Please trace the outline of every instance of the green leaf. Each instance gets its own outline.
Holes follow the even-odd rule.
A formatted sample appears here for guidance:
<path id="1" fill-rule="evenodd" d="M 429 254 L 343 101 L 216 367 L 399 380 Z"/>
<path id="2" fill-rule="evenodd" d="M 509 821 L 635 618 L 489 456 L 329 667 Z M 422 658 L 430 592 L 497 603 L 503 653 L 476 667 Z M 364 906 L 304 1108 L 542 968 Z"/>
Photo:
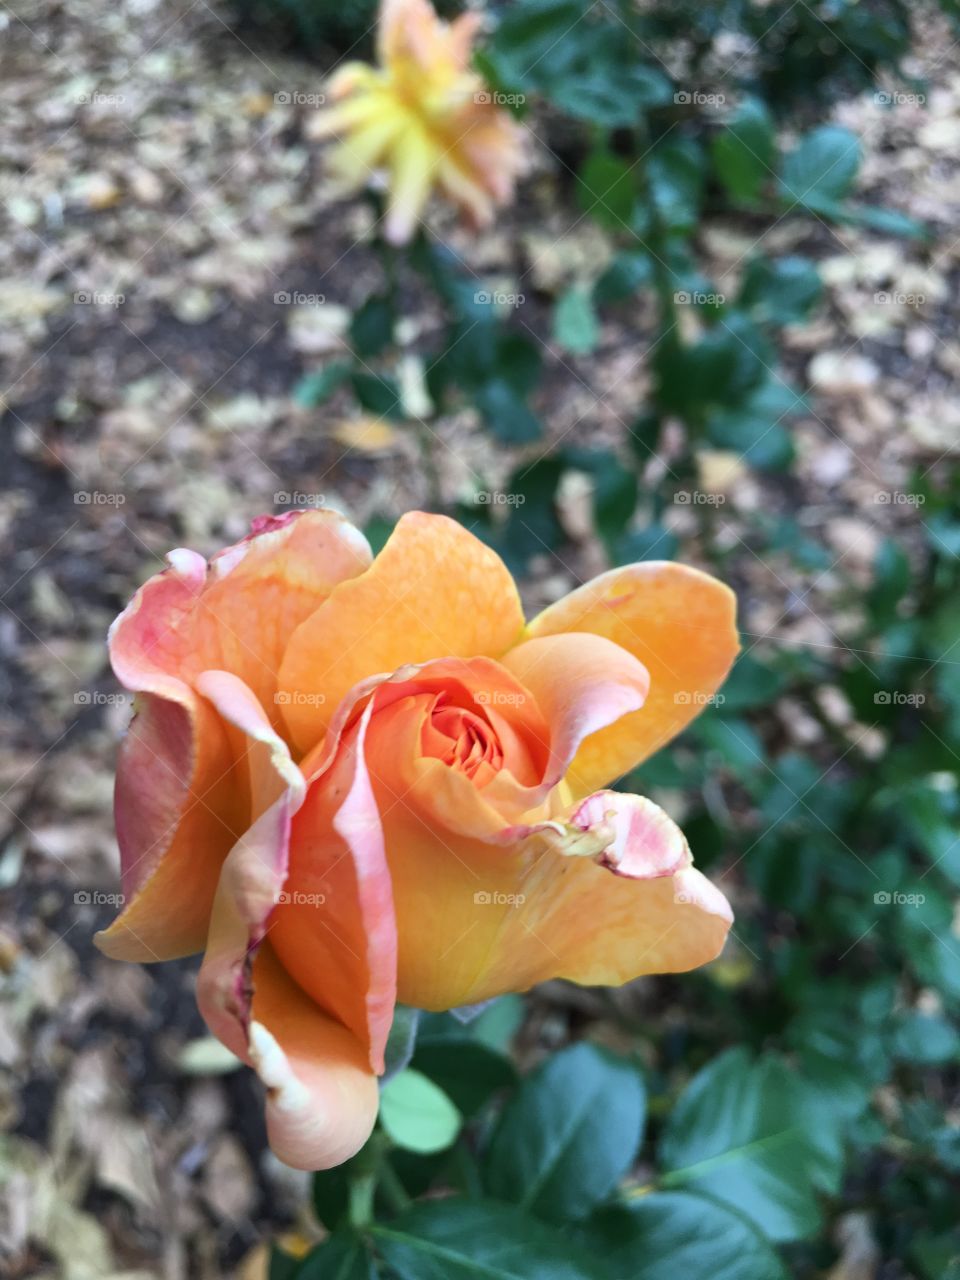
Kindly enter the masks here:
<path id="1" fill-rule="evenodd" d="M 807 259 L 797 256 L 789 256 L 775 260 L 759 257 L 751 259 L 745 270 L 737 305 L 748 312 L 756 322 L 778 325 L 796 323 L 805 319 L 811 308 L 821 296 L 822 284 L 815 265 Z"/>
<path id="2" fill-rule="evenodd" d="M 577 196 L 581 208 L 599 223 L 613 231 L 628 229 L 637 194 L 636 177 L 633 165 L 622 158 L 604 150 L 596 150 L 590 154 L 578 173 Z"/>
<path id="3" fill-rule="evenodd" d="M 532 443 L 542 436 L 541 424 L 517 391 L 504 378 L 492 378 L 476 389 L 473 398 L 487 425 L 497 439 L 506 444 L 517 445 Z"/>
<path id="4" fill-rule="evenodd" d="M 606 1273 L 582 1255 L 575 1245 L 554 1230 L 508 1205 L 449 1199 L 420 1205 L 387 1227 L 377 1226 L 373 1229 L 374 1240 L 388 1265 L 400 1280 L 602 1280 Z"/>
<path id="5" fill-rule="evenodd" d="M 498 1051 L 508 1052 L 515 1035 L 524 1021 L 526 1010 L 523 998 L 515 994 L 508 994 L 492 1000 L 471 1025 L 471 1035 L 488 1047 Z M 521 487 L 529 477 L 516 481 L 519 492 L 524 492 L 529 497 L 535 488 L 532 484 L 525 489 Z M 513 486 L 515 477 L 510 477 Z"/>
<path id="6" fill-rule="evenodd" d="M 734 201 L 752 201 L 759 195 L 764 184 L 771 178 L 776 156 L 776 144 L 772 119 L 764 104 L 756 98 L 745 98 L 727 128 L 714 139 L 712 150 L 714 169 Z"/>
<path id="7" fill-rule="evenodd" d="M 739 657 L 721 689 L 723 700 L 719 708 L 725 716 L 771 704 L 783 689 L 784 679 L 780 674 L 762 663 L 748 652 Z"/>
<path id="8" fill-rule="evenodd" d="M 680 1192 L 663 1192 L 642 1196 L 628 1208 L 617 1207 L 601 1210 L 587 1224 L 587 1240 L 610 1265 L 614 1275 L 636 1280 L 677 1280 L 681 1277 L 697 1280 L 786 1280 L 788 1274 L 768 1241 L 741 1215 L 702 1197 Z"/>
<path id="9" fill-rule="evenodd" d="M 668 1188 L 683 1187 L 707 1195 L 749 1218 L 769 1238 L 776 1241 L 808 1237 L 820 1226 L 820 1194 L 836 1191 L 843 1164 L 838 1135 L 838 1117 L 831 1114 L 827 1093 L 814 1089 L 774 1056 L 753 1060 L 744 1047 L 722 1054 L 696 1076 L 671 1112 L 660 1141 L 660 1159 L 668 1173 L 661 1181 Z"/>
<path id="10" fill-rule="evenodd" d="M 805 403 L 802 397 L 778 379 L 770 377 L 753 390 L 737 408 L 717 407 L 707 418 L 707 437 L 718 448 L 737 451 L 749 465 L 762 470 L 781 470 L 788 466 L 794 455 L 792 440 L 784 422 L 802 411 Z"/>
<path id="11" fill-rule="evenodd" d="M 553 337 L 560 347 L 575 355 L 586 355 L 595 350 L 599 337 L 599 328 L 591 297 L 590 290 L 578 285 L 572 287 L 562 295 L 555 306 L 553 320 Z"/>
<path id="12" fill-rule="evenodd" d="M 795 149 L 786 157 L 782 167 L 781 186 L 784 196 L 790 203 L 803 205 L 816 211 L 828 211 L 832 203 L 840 200 L 850 192 L 859 168 L 861 155 L 859 139 L 850 130 L 834 125 L 825 125 L 815 129 L 803 137 Z"/>
<path id="13" fill-rule="evenodd" d="M 911 573 L 909 560 L 900 546 L 889 537 L 881 543 L 873 566 L 874 572 L 873 582 L 867 596 L 867 603 L 874 623 L 879 626 L 892 620 L 900 601 L 907 593 L 911 584 Z"/>
<path id="14" fill-rule="evenodd" d="M 386 543 L 393 532 L 396 524 L 396 519 L 374 516 L 367 523 L 364 527 L 364 534 L 370 545 L 373 554 L 377 555 Z"/>
<path id="15" fill-rule="evenodd" d="M 305 376 L 297 383 L 292 393 L 293 398 L 298 405 L 307 408 L 315 407 L 325 402 L 350 375 L 352 366 L 347 361 L 335 361 L 320 370 Z"/>
<path id="16" fill-rule="evenodd" d="M 310 1252 L 295 1273 L 294 1280 L 376 1280 L 378 1270 L 368 1248 L 363 1239 L 352 1232 L 346 1230 L 334 1234 Z"/>
<path id="17" fill-rule="evenodd" d="M 345 1220 L 349 1204 L 349 1192 L 350 1177 L 353 1161 L 349 1161 L 331 1169 L 316 1172 L 312 1175 L 311 1186 L 313 1205 L 317 1218 L 331 1231 Z"/>
<path id="18" fill-rule="evenodd" d="M 360 404 L 368 413 L 397 420 L 403 420 L 402 402 L 399 387 L 393 379 L 369 373 L 353 372 L 352 381 L 355 394 Z"/>
<path id="19" fill-rule="evenodd" d="M 736 421 L 736 413 L 768 378 L 768 369 L 776 358 L 768 340 L 746 316 L 734 313 L 728 319 L 723 318 L 695 344 L 682 344 L 671 336 L 661 341 L 654 355 L 654 365 L 658 378 L 657 394 L 660 407 L 696 419 L 713 409 L 716 414 L 730 412 Z"/>
<path id="20" fill-rule="evenodd" d="M 421 1039 L 412 1062 L 413 1067 L 437 1084 L 465 1116 L 470 1116 L 482 1107 L 493 1094 L 516 1083 L 516 1073 L 510 1061 L 500 1053 L 472 1037 L 462 1034 L 433 1039 Z"/>
<path id="21" fill-rule="evenodd" d="M 920 1065 L 934 1065 L 954 1061 L 960 1056 L 960 1034 L 953 1024 L 941 1017 L 912 1012 L 902 1017 L 894 1035 L 893 1052 L 896 1058 Z"/>
<path id="22" fill-rule="evenodd" d="M 397 1004 L 394 1010 L 394 1014 L 385 1049 L 385 1066 L 384 1079 L 388 1079 L 408 1066 L 415 1050 L 420 1010 Z"/>
<path id="23" fill-rule="evenodd" d="M 285 1252 L 275 1245 L 271 1245 L 268 1268 L 268 1280 L 294 1280 L 301 1263 L 299 1259 L 293 1257 Z"/>
<path id="24" fill-rule="evenodd" d="M 672 138 L 659 144 L 649 157 L 647 163 L 647 173 L 650 197 L 662 224 L 668 231 L 691 232 L 696 224 L 704 181 L 704 165 L 702 151 L 691 139 L 676 140 Z"/>
<path id="25" fill-rule="evenodd" d="M 618 566 L 646 560 L 672 560 L 679 549 L 679 539 L 674 532 L 659 524 L 653 523 L 642 529 L 629 531 L 617 541 L 613 559 Z"/>
<path id="26" fill-rule="evenodd" d="M 583 1217 L 613 1190 L 634 1159 L 641 1139 L 645 1112 L 645 1091 L 640 1075 L 631 1064 L 614 1058 L 590 1044 L 582 1043 L 557 1053 L 525 1081 L 505 1108 L 490 1145 L 485 1164 L 485 1181 L 489 1193 L 547 1220 L 558 1221 Z"/>
<path id="27" fill-rule="evenodd" d="M 441 1089 L 420 1072 L 408 1068 L 389 1080 L 382 1088 L 380 1100 L 380 1120 L 389 1137 L 399 1146 L 422 1155 L 446 1149 L 454 1142 L 461 1127 L 461 1117 L 455 1106 Z"/>
<path id="28" fill-rule="evenodd" d="M 350 337 L 353 348 L 362 357 L 371 357 L 379 354 L 392 339 L 393 325 L 393 312 L 389 297 L 375 295 L 368 298 L 353 316 L 350 329 Z"/>
<path id="29" fill-rule="evenodd" d="M 615 255 L 594 286 L 593 294 L 594 300 L 598 305 L 621 302 L 632 295 L 641 287 L 651 283 L 653 276 L 653 260 L 649 254 L 641 250 L 627 250 Z"/>

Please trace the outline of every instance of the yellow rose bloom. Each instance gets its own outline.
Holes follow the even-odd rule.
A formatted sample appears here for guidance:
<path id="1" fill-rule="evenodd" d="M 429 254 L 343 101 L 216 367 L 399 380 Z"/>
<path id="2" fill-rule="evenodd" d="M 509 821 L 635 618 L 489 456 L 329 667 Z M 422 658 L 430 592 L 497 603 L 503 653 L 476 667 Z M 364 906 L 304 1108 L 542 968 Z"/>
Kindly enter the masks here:
<path id="1" fill-rule="evenodd" d="M 474 227 L 490 223 L 496 206 L 510 200 L 517 175 L 524 169 L 524 132 L 500 105 L 470 65 L 471 46 L 481 19 L 470 12 L 449 23 L 442 21 L 427 0 L 382 0 L 377 37 L 378 66 L 348 62 L 333 75 L 327 89 L 333 102 L 313 132 L 315 137 L 337 137 L 332 169 L 345 190 L 358 191 L 378 171 L 386 172 L 389 194 L 384 233 L 389 242 L 402 245 L 411 239 L 432 191 L 437 189 L 454 202 Z"/>

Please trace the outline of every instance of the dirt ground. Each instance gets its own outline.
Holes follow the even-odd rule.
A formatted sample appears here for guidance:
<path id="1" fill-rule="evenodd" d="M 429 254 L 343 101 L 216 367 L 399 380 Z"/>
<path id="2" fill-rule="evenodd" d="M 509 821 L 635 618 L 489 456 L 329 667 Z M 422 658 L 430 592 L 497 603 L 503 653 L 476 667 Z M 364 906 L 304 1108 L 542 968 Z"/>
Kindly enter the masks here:
<path id="1" fill-rule="evenodd" d="M 138 970 L 99 958 L 91 934 L 113 917 L 118 863 L 110 816 L 113 755 L 130 707 L 107 670 L 104 641 L 108 623 L 173 545 L 209 553 L 244 534 L 251 516 L 283 506 L 282 494 L 320 495 L 362 523 L 435 502 L 416 437 L 397 427 L 372 435 L 341 400 L 308 412 L 289 398 L 297 379 L 336 357 L 350 313 L 379 282 L 364 203 L 336 204 L 324 175 L 323 151 L 310 141 L 312 105 L 276 100 L 320 92 L 323 69 L 234 34 L 221 4 L 21 0 L 0 10 L 2 135 L 0 142 L 0 411 L 0 653 L 0 1126 L 0 1231 L 13 1277 L 116 1278 L 259 1275 L 261 1240 L 296 1221 L 306 1183 L 268 1154 L 255 1083 L 208 1040 L 193 1001 L 193 963 Z M 795 429 L 801 459 L 790 477 L 762 480 L 724 457 L 702 456 L 703 485 L 726 495 L 713 534 L 735 557 L 748 642 L 833 647 L 839 660 L 857 609 L 856 592 L 884 532 L 923 519 L 916 509 L 876 499 L 960 451 L 958 295 L 960 180 L 960 52 L 934 23 L 923 35 L 919 67 L 930 79 L 927 105 L 876 103 L 870 94 L 836 111 L 864 140 L 863 194 L 928 221 L 933 238 L 925 245 L 788 217 L 773 227 L 711 222 L 701 247 L 710 272 L 729 293 L 753 244 L 812 253 L 821 263 L 829 294 L 812 323 L 785 334 L 783 363 L 811 392 L 811 412 Z M 565 197 L 565 174 L 543 146 L 518 204 L 494 230 L 474 239 L 438 215 L 433 225 L 485 282 L 527 296 L 517 320 L 542 342 L 551 377 L 537 406 L 553 440 L 615 444 L 646 398 L 651 317 L 643 307 L 605 323 L 598 355 L 571 360 L 549 344 L 548 300 L 563 283 L 595 276 L 611 248 Z M 477 487 L 494 487 L 518 456 L 493 444 L 471 411 L 423 420 L 443 502 L 468 501 Z M 562 494 L 567 543 L 561 555 L 542 556 L 523 589 L 534 607 L 605 566 L 582 486 L 572 479 Z M 750 547 L 751 518 L 758 510 L 791 512 L 830 551 L 831 569 L 805 579 L 785 560 L 760 562 Z M 435 318 L 410 285 L 404 350 L 414 373 Z M 679 506 L 668 513 L 686 560 L 699 558 L 693 513 Z M 551 1035 L 555 1008 L 549 991 L 534 1005 L 535 1034 Z"/>

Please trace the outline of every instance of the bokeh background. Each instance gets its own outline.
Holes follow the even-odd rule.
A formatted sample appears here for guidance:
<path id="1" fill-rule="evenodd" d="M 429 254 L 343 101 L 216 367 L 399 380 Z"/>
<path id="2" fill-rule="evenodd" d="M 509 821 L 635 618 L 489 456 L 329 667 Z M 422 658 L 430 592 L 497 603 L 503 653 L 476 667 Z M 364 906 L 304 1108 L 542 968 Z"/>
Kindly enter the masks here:
<path id="1" fill-rule="evenodd" d="M 626 785 L 652 795 L 683 823 L 698 862 L 733 900 L 738 919 L 725 955 L 705 972 L 602 993 L 555 984 L 507 1004 L 481 1034 L 525 1071 L 550 1051 L 584 1037 L 635 1059 L 646 1072 L 650 1121 L 634 1175 L 638 1187 L 714 1153 L 690 1103 L 670 1133 L 668 1117 L 687 1083 L 735 1049 L 732 1135 L 746 1144 L 770 1133 L 755 1065 L 778 1054 L 814 1093 L 822 1130 L 838 1139 L 815 1165 L 796 1135 L 740 1194 L 744 1210 L 774 1237 L 788 1275 L 846 1280 L 942 1280 L 960 1275 L 956 1211 L 960 1158 L 960 848 L 956 784 L 960 745 L 960 414 L 957 303 L 960 256 L 960 50 L 950 8 L 867 3 L 666 6 L 536 0 L 492 6 L 481 62 L 496 91 L 521 102 L 533 161 L 514 204 L 478 234 L 437 205 L 417 246 L 391 255 L 376 241 L 377 197 L 339 198 L 314 135 L 326 74 L 344 55 L 370 57 L 372 6 L 301 0 L 235 7 L 218 0 L 16 1 L 0 6 L 0 357 L 0 599 L 0 1127 L 0 1271 L 16 1277 L 265 1277 L 270 1238 L 323 1234 L 304 1210 L 309 1182 L 267 1152 L 256 1084 L 209 1041 L 194 1006 L 192 962 L 139 970 L 99 958 L 90 937 L 114 915 L 118 860 L 111 824 L 112 763 L 130 707 L 106 668 L 104 636 L 112 618 L 173 545 L 213 553 L 263 512 L 321 503 L 346 511 L 380 545 L 400 512 L 421 507 L 457 515 L 500 549 L 520 578 L 529 613 L 612 564 L 670 556 L 710 569 L 738 590 L 745 649 L 721 701 Z"/>

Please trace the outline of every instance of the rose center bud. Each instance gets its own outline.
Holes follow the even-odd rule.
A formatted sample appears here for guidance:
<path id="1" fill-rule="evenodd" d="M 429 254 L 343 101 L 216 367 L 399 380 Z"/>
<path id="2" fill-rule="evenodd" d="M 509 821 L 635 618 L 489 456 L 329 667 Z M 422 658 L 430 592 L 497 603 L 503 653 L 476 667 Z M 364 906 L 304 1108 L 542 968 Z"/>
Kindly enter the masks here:
<path id="1" fill-rule="evenodd" d="M 502 769 L 504 761 L 503 750 L 497 735 L 491 725 L 478 712 L 447 702 L 444 695 L 439 695 L 424 722 L 421 737 L 421 747 L 424 755 L 440 759 L 443 763 L 464 773 L 479 786 L 485 785 Z"/>

